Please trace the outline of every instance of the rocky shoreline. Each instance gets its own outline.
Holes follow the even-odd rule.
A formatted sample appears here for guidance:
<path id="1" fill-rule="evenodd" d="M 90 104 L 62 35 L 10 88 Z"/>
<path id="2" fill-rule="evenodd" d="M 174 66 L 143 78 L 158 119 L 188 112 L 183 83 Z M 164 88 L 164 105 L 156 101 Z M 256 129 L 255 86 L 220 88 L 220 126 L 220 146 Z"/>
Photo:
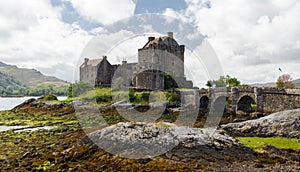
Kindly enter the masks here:
<path id="1" fill-rule="evenodd" d="M 121 118 L 116 118 L 116 111 L 112 108 L 102 109 L 106 120 L 112 120 L 107 128 L 97 129 L 82 129 L 79 124 L 72 103 L 58 102 L 39 100 L 29 100 L 10 111 L 0 112 L 1 122 L 5 124 L 19 125 L 23 124 L 37 126 L 53 125 L 58 127 L 52 130 L 43 130 L 27 133 L 23 132 L 15 133 L 11 131 L 0 132 L 0 149 L 4 151 L 0 155 L 0 171 L 105 171 L 300 171 L 300 151 L 291 149 L 279 149 L 269 145 L 265 146 L 262 152 L 257 152 L 241 144 L 234 136 L 244 136 L 251 132 L 251 136 L 257 135 L 262 129 L 245 130 L 241 132 L 238 128 L 243 128 L 249 121 L 224 125 L 217 130 L 211 129 L 190 128 L 169 123 L 172 119 L 171 111 L 165 114 L 165 121 L 159 121 L 155 123 L 131 123 Z M 286 118 L 284 130 L 288 133 L 292 130 L 299 131 L 297 119 L 294 123 L 289 122 L 290 118 Z M 161 155 L 155 154 L 150 156 L 154 149 L 159 152 L 163 151 L 159 145 L 171 145 Z M 283 119 L 277 115 L 273 115 L 277 117 L 268 119 L 278 119 L 278 125 Z M 280 136 L 294 136 L 299 138 L 298 135 L 284 134 Z M 280 133 L 272 131 L 273 135 L 263 135 L 266 136 L 273 136 Z M 137 157 L 128 158 L 124 155 L 133 155 Z M 119 143 L 128 149 L 120 149 Z M 120 156 L 116 156 L 112 150 L 117 151 Z M 145 149 L 139 147 L 142 143 Z M 259 124 L 260 128 L 264 126 Z"/>
<path id="2" fill-rule="evenodd" d="M 261 118 L 237 123 L 232 123 L 220 126 L 224 129 L 230 133 L 235 136 L 250 136 L 269 137 L 276 136 L 294 138 L 300 138 L 300 109 L 294 109 L 296 110 L 291 110 L 280 112 L 275 113 Z"/>

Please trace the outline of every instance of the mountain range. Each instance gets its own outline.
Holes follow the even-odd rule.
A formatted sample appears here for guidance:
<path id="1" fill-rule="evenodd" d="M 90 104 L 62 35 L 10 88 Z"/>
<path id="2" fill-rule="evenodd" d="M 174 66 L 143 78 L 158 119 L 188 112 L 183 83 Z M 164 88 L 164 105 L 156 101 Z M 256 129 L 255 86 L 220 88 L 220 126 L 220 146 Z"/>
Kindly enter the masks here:
<path id="1" fill-rule="evenodd" d="M 20 68 L 14 65 L 11 65 L 0 62 L 0 95 L 40 95 L 50 93 L 61 95 L 65 95 L 69 84 L 67 82 L 52 76 L 47 76 L 38 71 L 34 69 Z"/>

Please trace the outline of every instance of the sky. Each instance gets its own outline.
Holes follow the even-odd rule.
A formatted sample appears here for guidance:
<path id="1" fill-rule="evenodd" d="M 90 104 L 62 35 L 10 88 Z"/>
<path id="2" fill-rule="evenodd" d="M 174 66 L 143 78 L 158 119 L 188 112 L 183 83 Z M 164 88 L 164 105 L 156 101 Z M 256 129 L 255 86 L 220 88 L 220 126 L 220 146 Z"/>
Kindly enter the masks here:
<path id="1" fill-rule="evenodd" d="M 192 79 L 200 87 L 204 86 L 206 80 L 216 76 L 211 73 L 228 75 L 239 78 L 244 84 L 271 82 L 275 81 L 280 74 L 285 73 L 289 74 L 295 79 L 300 78 L 300 1 L 296 0 L 173 0 L 28 0 L 12 0 L 8 1 L 0 0 L 0 61 L 21 67 L 37 69 L 46 75 L 51 75 L 70 82 L 78 79 L 78 74 L 76 70 L 84 57 L 95 58 L 107 55 L 109 60 L 113 63 L 119 63 L 123 58 L 134 61 L 137 52 L 137 48 L 141 48 L 147 41 L 147 37 L 153 35 L 161 36 L 168 30 L 174 32 L 175 38 L 178 42 L 187 45 L 186 59 L 185 64 L 189 70 L 187 75 L 188 79 Z M 167 16 L 169 17 L 157 19 L 152 16 Z M 92 47 L 94 54 L 85 53 Z M 195 58 L 199 58 L 201 64 L 194 62 Z M 205 52 L 200 49 L 205 47 Z"/>

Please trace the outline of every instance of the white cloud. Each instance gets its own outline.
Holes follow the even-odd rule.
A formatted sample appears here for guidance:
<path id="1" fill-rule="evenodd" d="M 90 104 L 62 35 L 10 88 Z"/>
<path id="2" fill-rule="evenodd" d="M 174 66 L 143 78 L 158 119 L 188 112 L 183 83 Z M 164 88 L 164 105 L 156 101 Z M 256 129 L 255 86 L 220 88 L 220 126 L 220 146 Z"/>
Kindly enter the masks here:
<path id="1" fill-rule="evenodd" d="M 33 26 L 38 25 L 37 20 L 46 17 L 54 18 L 58 18 L 60 17 L 60 13 L 58 13 L 59 9 L 57 8 L 51 8 L 51 5 L 45 1 L 34 0 L 29 3 L 26 1 L 20 1 L 12 0 L 10 1 L 0 1 L 0 38 L 9 38 L 14 32 L 14 31 L 18 32 L 19 31 L 27 31 Z"/>
<path id="2" fill-rule="evenodd" d="M 0 32 L 0 39 L 3 43 L 0 48 L 0 60 L 10 64 L 14 64 L 20 67 L 35 68 L 47 75 L 53 75 L 66 80 L 71 81 L 73 78 L 74 65 L 87 41 L 91 38 L 88 34 L 79 27 L 75 25 L 66 24 L 61 21 L 60 8 L 56 8 L 52 7 L 50 1 L 20 1 L 17 0 L 13 1 L 0 1 L 0 28 L 4 28 Z M 1 27 L 6 25 L 9 27 Z"/>
<path id="3" fill-rule="evenodd" d="M 203 8 L 208 1 L 192 0 L 186 0 L 188 6 L 187 10 L 181 13 L 186 18 L 192 18 L 203 34 L 207 35 L 209 40 L 219 57 L 225 73 L 238 76 L 245 82 L 263 82 L 276 80 L 278 67 L 283 66 L 289 67 L 300 63 L 300 50 L 299 46 L 300 34 L 300 2 L 296 0 L 269 0 L 265 1 L 255 0 L 250 1 L 246 0 L 221 0 L 210 0 L 211 8 Z M 293 78 L 300 78 L 300 70 L 294 67 Z"/>
<path id="4" fill-rule="evenodd" d="M 187 22 L 195 24 L 203 34 L 208 35 L 208 40 L 217 53 L 222 65 L 224 72 L 237 77 L 246 83 L 275 81 L 278 74 L 278 68 L 281 67 L 285 73 L 290 73 L 295 78 L 300 78 L 299 58 L 300 50 L 300 2 L 296 0 L 224 0 L 186 0 L 188 6 L 187 10 L 175 11 L 171 9 L 166 9 L 164 14 L 168 16 L 176 16 Z M 38 0 L 28 1 L 12 0 L 8 1 L 0 1 L 0 41 L 5 43 L 0 46 L 0 60 L 9 63 L 24 67 L 36 68 L 49 75 L 54 75 L 67 80 L 73 77 L 74 66 L 77 62 L 81 52 L 91 37 L 90 33 L 99 33 L 102 28 L 97 28 L 88 33 L 75 24 L 71 25 L 63 22 L 61 18 L 61 7 L 52 7 L 49 0 L 42 1 Z M 79 14 L 92 21 L 107 25 L 133 15 L 135 6 L 134 0 L 88 0 L 65 0 L 70 1 Z M 111 52 L 111 56 L 120 56 L 128 46 L 135 46 L 139 44 L 131 44 L 123 44 Z M 149 32 L 158 32 L 157 28 L 164 29 L 154 25 L 144 25 L 140 29 Z M 124 36 L 134 34 L 126 30 L 124 30 L 115 36 Z M 174 18 L 168 18 L 164 24 L 172 25 Z M 195 34 L 187 32 L 187 38 L 193 38 Z M 108 37 L 109 41 L 114 41 L 113 37 Z M 106 50 L 112 47 L 101 47 Z M 186 27 L 178 25 L 179 29 Z M 103 52 L 96 55 L 103 56 Z M 136 53 L 131 51 L 128 55 Z M 186 63 L 192 65 L 191 61 Z"/>
<path id="5" fill-rule="evenodd" d="M 74 8 L 78 11 L 80 15 L 85 17 L 91 21 L 96 22 L 98 22 L 102 24 L 110 24 L 122 19 L 133 16 L 134 15 L 135 3 L 131 0 L 69 0 L 72 4 Z"/>

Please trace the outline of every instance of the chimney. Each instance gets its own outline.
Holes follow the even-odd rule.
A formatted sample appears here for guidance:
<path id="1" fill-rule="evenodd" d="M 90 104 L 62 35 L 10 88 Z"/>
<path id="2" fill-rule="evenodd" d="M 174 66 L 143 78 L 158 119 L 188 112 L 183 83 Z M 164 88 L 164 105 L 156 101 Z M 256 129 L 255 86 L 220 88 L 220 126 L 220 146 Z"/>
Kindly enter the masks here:
<path id="1" fill-rule="evenodd" d="M 126 65 L 127 64 L 127 60 L 125 59 L 122 60 L 122 65 Z"/>
<path id="2" fill-rule="evenodd" d="M 168 32 L 167 34 L 169 35 L 167 36 L 173 39 L 173 32 Z"/>
<path id="3" fill-rule="evenodd" d="M 154 40 L 156 38 L 154 37 L 148 37 L 148 40 L 149 42 Z"/>
<path id="4" fill-rule="evenodd" d="M 87 64 L 89 60 L 90 59 L 86 58 L 84 60 L 84 65 L 87 66 Z"/>
<path id="5" fill-rule="evenodd" d="M 107 56 L 103 56 L 103 59 L 106 60 L 107 60 Z"/>

